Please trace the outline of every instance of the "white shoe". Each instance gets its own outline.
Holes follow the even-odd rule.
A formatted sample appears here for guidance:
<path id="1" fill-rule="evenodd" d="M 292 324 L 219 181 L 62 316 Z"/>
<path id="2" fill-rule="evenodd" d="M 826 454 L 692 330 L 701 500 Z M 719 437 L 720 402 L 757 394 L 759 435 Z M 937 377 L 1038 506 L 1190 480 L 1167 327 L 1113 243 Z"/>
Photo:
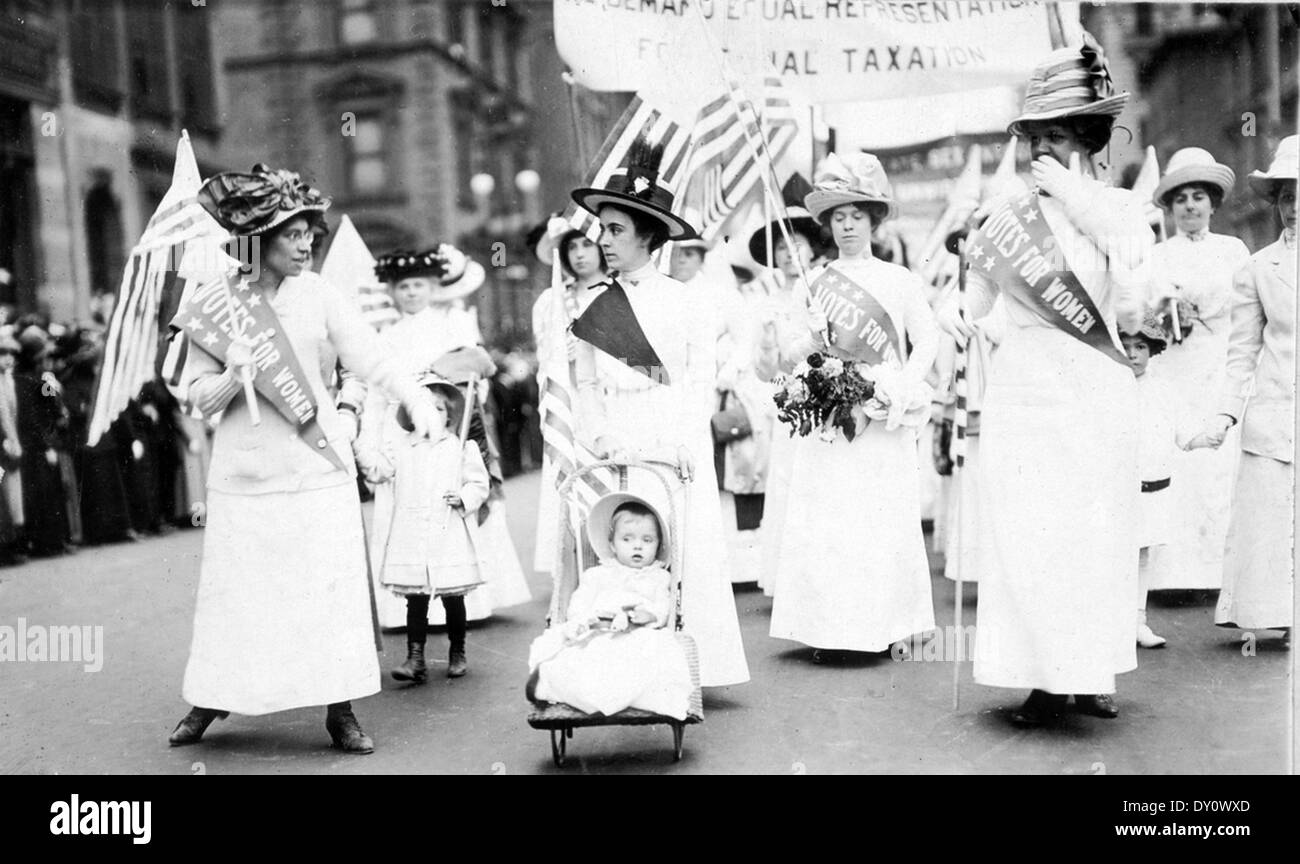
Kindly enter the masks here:
<path id="1" fill-rule="evenodd" d="M 1163 647 L 1167 641 L 1164 637 L 1159 636 L 1153 632 L 1147 624 L 1144 622 L 1137 627 L 1137 644 L 1143 648 L 1152 649 Z"/>

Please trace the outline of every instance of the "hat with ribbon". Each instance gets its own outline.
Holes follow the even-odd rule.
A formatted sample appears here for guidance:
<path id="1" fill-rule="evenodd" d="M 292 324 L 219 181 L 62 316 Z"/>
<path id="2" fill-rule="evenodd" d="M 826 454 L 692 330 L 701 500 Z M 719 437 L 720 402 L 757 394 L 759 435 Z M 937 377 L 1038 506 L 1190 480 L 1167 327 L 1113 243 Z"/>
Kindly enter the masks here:
<path id="1" fill-rule="evenodd" d="M 1032 70 L 1026 89 L 1022 112 L 1008 127 L 1009 134 L 1024 135 L 1023 124 L 1058 120 L 1063 118 L 1094 115 L 1114 118 L 1118 116 L 1129 99 L 1129 92 L 1116 93 L 1104 53 L 1099 43 L 1085 30 L 1081 46 L 1057 49 Z"/>
<path id="2" fill-rule="evenodd" d="M 1166 209 L 1170 208 L 1172 195 L 1179 187 L 1192 183 L 1204 183 L 1217 187 L 1222 197 L 1227 197 L 1231 192 L 1235 183 L 1235 174 L 1231 168 L 1216 161 L 1208 151 L 1197 147 L 1179 149 L 1170 158 L 1164 175 L 1159 182 L 1152 199 L 1155 204 Z"/>
<path id="3" fill-rule="evenodd" d="M 804 237 L 813 249 L 815 258 L 824 248 L 822 228 L 802 202 L 814 189 L 803 176 L 797 173 L 790 177 L 781 192 L 788 219 L 785 224 L 789 230 Z M 783 239 L 779 218 L 751 233 L 748 243 L 749 253 L 755 262 L 765 266 L 774 266 L 767 260 L 767 240 L 769 227 L 773 245 Z"/>
<path id="4" fill-rule="evenodd" d="M 856 153 L 843 157 L 831 152 L 817 168 L 812 191 L 805 196 L 804 203 L 814 220 L 819 220 L 824 213 L 844 204 L 855 203 L 874 203 L 885 205 L 887 218 L 897 216 L 897 206 L 882 164 L 876 156 L 868 153 Z"/>
<path id="5" fill-rule="evenodd" d="M 640 136 L 631 145 L 626 163 L 611 174 L 604 187 L 587 187 L 574 190 L 570 195 L 575 203 L 597 216 L 601 207 L 611 205 L 635 210 L 660 222 L 668 229 L 668 239 L 674 241 L 695 239 L 699 236 L 697 230 L 683 218 L 673 213 L 674 194 L 660 182 L 660 165 L 663 154 L 662 145 L 652 145 Z"/>
<path id="6" fill-rule="evenodd" d="M 1300 167 L 1300 137 L 1292 134 L 1281 141 L 1276 150 L 1269 169 L 1264 172 L 1257 170 L 1248 175 L 1247 181 L 1253 192 L 1262 197 L 1271 198 L 1275 193 L 1277 185 L 1286 182 L 1297 183 L 1297 172 Z"/>
<path id="7" fill-rule="evenodd" d="M 482 266 L 448 244 L 441 244 L 433 248 L 420 252 L 401 250 L 382 256 L 376 261 L 375 274 L 380 281 L 394 285 L 405 279 L 418 278 L 428 278 L 437 282 L 432 295 L 432 302 L 446 302 L 471 294 L 483 285 L 487 274 Z"/>
<path id="8" fill-rule="evenodd" d="M 261 235 L 295 217 L 305 213 L 322 214 L 332 203 L 317 190 L 304 183 L 298 173 L 285 170 L 274 170 L 259 162 L 250 172 L 225 172 L 215 175 L 204 183 L 197 194 L 198 203 L 224 228 L 237 236 Z"/>

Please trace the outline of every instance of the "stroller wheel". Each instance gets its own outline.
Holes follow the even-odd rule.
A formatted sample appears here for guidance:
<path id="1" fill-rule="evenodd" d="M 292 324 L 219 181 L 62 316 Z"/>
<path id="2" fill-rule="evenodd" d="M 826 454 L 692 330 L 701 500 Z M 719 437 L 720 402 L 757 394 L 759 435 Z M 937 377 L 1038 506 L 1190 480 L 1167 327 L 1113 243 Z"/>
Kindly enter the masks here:
<path id="1" fill-rule="evenodd" d="M 557 730 L 553 728 L 550 732 L 553 761 L 557 767 L 563 767 L 565 762 L 567 746 L 566 737 L 572 737 L 572 730 L 564 729 Z"/>
<path id="2" fill-rule="evenodd" d="M 674 762 L 680 762 L 683 756 L 683 747 L 685 726 L 681 723 L 673 723 L 672 728 L 674 744 Z"/>

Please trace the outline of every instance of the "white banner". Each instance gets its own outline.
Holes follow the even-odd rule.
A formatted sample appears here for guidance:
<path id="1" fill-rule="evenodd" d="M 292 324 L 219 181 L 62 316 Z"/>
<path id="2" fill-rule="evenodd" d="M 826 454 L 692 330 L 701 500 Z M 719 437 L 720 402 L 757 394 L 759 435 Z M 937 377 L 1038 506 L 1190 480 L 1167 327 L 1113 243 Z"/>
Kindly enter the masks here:
<path id="1" fill-rule="evenodd" d="M 893 99 L 1024 83 L 1033 65 L 1051 50 L 1048 4 L 1023 0 L 1000 2 L 888 2 L 884 0 L 555 0 L 555 28 L 558 51 L 581 85 L 600 91 L 640 91 L 668 72 L 719 77 L 722 49 L 737 61 L 745 56 L 765 58 L 785 81 L 813 103 Z"/>

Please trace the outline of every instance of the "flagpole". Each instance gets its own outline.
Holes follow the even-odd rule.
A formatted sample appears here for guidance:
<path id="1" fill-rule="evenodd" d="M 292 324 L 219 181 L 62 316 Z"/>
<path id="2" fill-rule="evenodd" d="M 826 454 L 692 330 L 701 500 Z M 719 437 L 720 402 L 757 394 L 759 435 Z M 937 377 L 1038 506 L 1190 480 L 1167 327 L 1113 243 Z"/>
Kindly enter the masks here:
<path id="1" fill-rule="evenodd" d="M 782 237 L 796 262 L 799 272 L 804 304 L 811 311 L 821 311 L 814 309 L 812 298 L 807 289 L 807 274 L 795 250 L 790 230 L 787 230 L 788 214 L 772 187 L 775 180 L 775 167 L 763 131 L 761 118 L 751 105 L 750 112 L 757 122 L 761 148 L 755 144 L 744 121 L 744 107 L 736 94 L 725 55 L 715 43 L 703 14 L 700 4 L 695 4 L 695 10 L 707 42 L 717 57 L 728 96 L 736 110 L 742 134 L 752 157 L 759 168 L 765 200 L 773 201 L 782 215 L 777 222 Z M 829 344 L 829 330 L 822 330 L 823 339 Z M 767 170 L 763 170 L 765 156 Z"/>
<path id="2" fill-rule="evenodd" d="M 455 486 L 454 492 L 458 495 L 464 479 L 464 463 L 463 452 L 468 436 L 471 418 L 477 401 L 478 374 L 471 374 L 466 387 L 466 393 L 465 406 L 458 434 L 459 450 L 460 455 L 458 459 Z M 446 529 L 452 509 L 452 505 L 448 504 L 444 513 L 441 528 Z"/>
<path id="3" fill-rule="evenodd" d="M 241 374 L 245 398 L 249 408 L 249 413 L 251 421 L 254 426 L 260 426 L 261 419 L 253 381 L 253 369 L 249 366 L 244 366 Z M 237 317 L 232 294 L 228 280 L 223 280 L 224 291 L 228 314 L 231 322 L 232 337 L 242 342 L 244 338 L 245 327 L 240 324 Z"/>
<path id="4" fill-rule="evenodd" d="M 953 491 L 956 496 L 956 505 L 954 509 L 955 527 L 956 578 L 954 589 L 954 647 L 952 688 L 953 710 L 959 711 L 961 662 L 961 648 L 964 644 L 962 627 L 964 594 L 963 500 L 963 489 L 967 418 L 966 411 L 966 374 L 970 344 L 957 340 L 954 381 L 957 402 L 954 414 L 954 433 L 956 444 Z M 963 322 L 966 318 L 965 300 L 966 288 L 966 237 L 958 238 L 958 305 L 959 317 Z"/>

